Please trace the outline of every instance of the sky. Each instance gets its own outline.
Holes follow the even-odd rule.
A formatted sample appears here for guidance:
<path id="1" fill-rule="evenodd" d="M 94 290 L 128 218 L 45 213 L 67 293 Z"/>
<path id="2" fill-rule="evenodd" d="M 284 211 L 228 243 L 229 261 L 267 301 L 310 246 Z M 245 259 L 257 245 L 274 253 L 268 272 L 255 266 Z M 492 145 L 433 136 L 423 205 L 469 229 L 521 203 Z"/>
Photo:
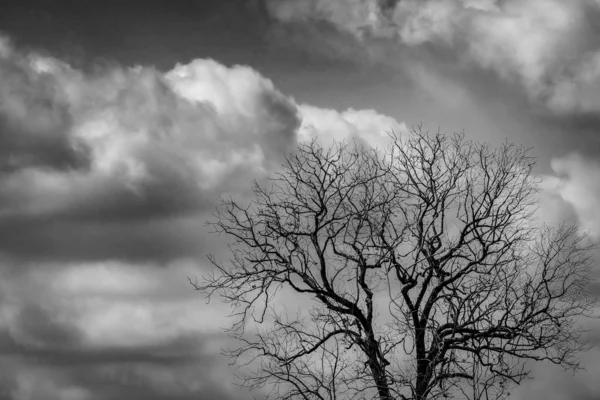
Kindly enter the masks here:
<path id="1" fill-rule="evenodd" d="M 464 131 L 469 139 L 494 143 L 509 141 L 532 148 L 541 182 L 540 216 L 549 223 L 576 222 L 595 239 L 600 239 L 600 4 L 595 0 L 180 0 L 176 1 L 2 0 L 0 23 L 0 400 L 249 399 L 251 394 L 233 386 L 233 369 L 219 351 L 229 343 L 222 330 L 229 325 L 228 308 L 216 301 L 208 305 L 187 280 L 211 271 L 207 253 L 227 259 L 227 239 L 210 233 L 204 222 L 211 217 L 220 195 L 250 200 L 253 180 L 261 181 L 278 170 L 288 152 L 305 141 L 359 140 L 374 146 L 386 145 L 388 131 L 401 133 L 418 124 L 431 131 Z M 591 325 L 588 335 L 592 349 L 580 357 L 584 370 L 574 376 L 544 365 L 535 367 L 532 378 L 514 392 L 514 399 L 583 400 L 600 398 L 600 325 Z M 599 266 L 590 289 L 600 294 Z"/>

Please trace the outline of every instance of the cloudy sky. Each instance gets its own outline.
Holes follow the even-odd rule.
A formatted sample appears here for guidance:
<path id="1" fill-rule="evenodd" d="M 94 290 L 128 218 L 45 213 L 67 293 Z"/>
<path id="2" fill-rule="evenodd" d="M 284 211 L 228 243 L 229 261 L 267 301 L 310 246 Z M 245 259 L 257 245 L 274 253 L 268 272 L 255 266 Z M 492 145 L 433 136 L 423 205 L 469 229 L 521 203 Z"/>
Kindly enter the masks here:
<path id="1" fill-rule="evenodd" d="M 592 0 L 224 0 L 133 1 L 3 0 L 0 15 L 0 400 L 245 399 L 250 395 L 232 386 L 232 371 L 218 351 L 225 343 L 222 328 L 228 326 L 227 309 L 217 303 L 207 305 L 186 279 L 210 270 L 205 255 L 227 256 L 225 238 L 210 235 L 204 223 L 211 215 L 219 194 L 248 198 L 253 179 L 261 180 L 278 169 L 285 154 L 304 140 L 358 139 L 373 145 L 385 144 L 387 130 L 401 132 L 420 122 L 430 130 L 465 131 L 469 138 L 496 143 L 507 140 L 532 147 L 539 161 L 536 172 L 544 179 L 540 214 L 550 222 L 577 221 L 596 238 L 600 239 L 600 2 Z M 580 358 L 586 370 L 573 377 L 542 365 L 515 394 L 515 399 L 544 398 L 548 400 L 600 398 L 600 334 L 592 329 L 588 337 L 595 347 Z M 590 287 L 600 293 L 600 282 Z"/>

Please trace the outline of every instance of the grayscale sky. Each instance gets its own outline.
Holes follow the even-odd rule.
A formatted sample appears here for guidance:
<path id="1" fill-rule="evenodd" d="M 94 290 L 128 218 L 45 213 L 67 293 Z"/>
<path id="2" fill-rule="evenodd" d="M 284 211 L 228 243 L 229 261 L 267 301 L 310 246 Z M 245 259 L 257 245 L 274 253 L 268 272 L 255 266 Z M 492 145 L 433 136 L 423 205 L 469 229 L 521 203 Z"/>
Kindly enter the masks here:
<path id="1" fill-rule="evenodd" d="M 226 239 L 210 234 L 204 224 L 213 211 L 219 194 L 248 199 L 253 179 L 261 180 L 280 167 L 284 155 L 300 142 L 316 138 L 322 141 L 357 139 L 376 146 L 385 145 L 388 130 L 400 133 L 421 122 L 428 131 L 464 131 L 470 139 L 499 143 L 506 140 L 533 148 L 542 189 L 539 215 L 549 223 L 576 222 L 594 238 L 600 239 L 600 6 L 599 0 L 218 0 L 105 0 L 3 0 L 0 4 L 0 400 L 70 400 L 249 399 L 251 395 L 233 386 L 232 369 L 218 351 L 228 342 L 222 328 L 228 326 L 227 308 L 219 303 L 206 304 L 186 279 L 210 271 L 207 253 L 227 258 Z M 581 400 L 600 399 L 600 324 L 590 324 L 588 336 L 593 349 L 580 357 L 585 370 L 574 376 L 542 364 L 514 394 L 514 399 Z M 589 289 L 600 294 L 599 280 Z"/>

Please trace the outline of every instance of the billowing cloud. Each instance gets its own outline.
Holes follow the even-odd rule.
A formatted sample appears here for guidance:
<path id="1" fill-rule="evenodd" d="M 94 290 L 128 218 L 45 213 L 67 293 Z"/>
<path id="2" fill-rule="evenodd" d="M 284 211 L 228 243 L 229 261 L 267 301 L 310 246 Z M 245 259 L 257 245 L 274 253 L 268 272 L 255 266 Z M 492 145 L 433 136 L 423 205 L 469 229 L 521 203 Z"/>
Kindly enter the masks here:
<path id="1" fill-rule="evenodd" d="M 204 226 L 220 195 L 249 196 L 254 179 L 261 180 L 281 165 L 287 152 L 292 152 L 299 140 L 354 139 L 377 145 L 385 131 L 404 127 L 400 122 L 371 110 L 326 110 L 297 102 L 279 91 L 270 80 L 248 66 L 225 66 L 211 59 L 197 59 L 164 73 L 150 67 L 125 67 L 114 65 L 85 73 L 56 58 L 19 50 L 6 39 L 0 39 L 0 184 L 0 376 L 0 398 L 97 400 L 116 399 L 185 399 L 244 398 L 229 386 L 230 371 L 217 352 L 227 340 L 220 329 L 228 325 L 227 308 L 217 303 L 206 304 L 203 297 L 192 291 L 187 279 L 208 272 L 205 253 L 222 253 L 226 245 Z"/>
<path id="2" fill-rule="evenodd" d="M 230 70 L 211 60 L 197 60 L 186 66 L 179 66 L 165 76 L 150 68 L 114 68 L 94 76 L 86 76 L 55 60 L 32 55 L 24 57 L 10 55 L 3 63 L 29 79 L 4 76 L 9 85 L 2 103 L 3 117 L 21 131 L 4 130 L 5 149 L 14 157 L 15 171 L 3 177 L 3 187 L 12 189 L 3 195 L 4 205 L 12 206 L 14 212 L 44 214 L 77 214 L 90 218 L 110 218 L 117 209 L 125 209 L 127 214 L 147 218 L 166 211 L 181 212 L 201 205 L 208 192 L 229 190 L 235 185 L 239 169 L 258 175 L 294 147 L 296 128 L 299 122 L 294 104 L 275 89 L 270 82 L 248 68 L 235 67 Z M 53 167 L 50 160 L 36 160 L 38 153 L 55 154 L 54 164 L 66 164 L 59 156 L 75 158 L 76 151 L 88 160 L 86 165 L 63 168 L 34 168 Z M 27 135 L 37 135 L 49 142 L 41 144 L 55 152 L 38 149 L 40 140 Z M 202 87 L 202 81 L 216 85 Z M 219 74 L 223 75 L 220 82 L 215 79 Z M 191 78 L 196 85 L 188 85 Z"/>
<path id="3" fill-rule="evenodd" d="M 169 229 L 160 220 L 181 217 L 211 207 L 217 194 L 248 189 L 253 177 L 260 177 L 281 161 L 284 154 L 294 147 L 299 121 L 294 103 L 274 89 L 270 82 L 256 73 L 243 75 L 247 68 L 234 66 L 218 88 L 197 88 L 196 92 L 181 94 L 177 87 L 186 84 L 182 70 L 197 71 L 197 81 L 213 82 L 213 76 L 228 69 L 210 60 L 198 60 L 185 67 L 178 67 L 166 76 L 150 68 L 113 68 L 92 76 L 74 70 L 57 60 L 32 54 L 22 55 L 11 49 L 2 61 L 3 90 L 8 93 L 0 99 L 0 116 L 6 127 L 2 131 L 2 148 L 6 153 L 4 171 L 0 176 L 0 225 L 6 236 L 2 241 L 5 252 L 22 254 L 26 251 L 33 256 L 55 255 L 60 257 L 63 246 L 86 248 L 91 255 L 99 245 L 105 253 L 110 250 L 105 244 L 115 237 L 115 256 L 128 256 L 118 250 L 118 242 L 131 238 L 128 248 L 151 244 L 142 237 Z M 227 88 L 235 88 L 239 92 L 233 98 Z"/>
<path id="4" fill-rule="evenodd" d="M 324 20 L 342 31 L 353 35 L 367 47 L 379 45 L 381 40 L 387 40 L 391 46 L 440 48 L 453 51 L 455 63 L 465 68 L 477 67 L 494 72 L 503 80 L 521 88 L 532 101 L 541 103 L 556 112 L 564 112 L 600 110 L 596 84 L 599 76 L 598 61 L 600 50 L 597 44 L 597 27 L 595 21 L 600 13 L 598 3 L 591 0 L 560 1 L 556 0 L 512 0 L 506 1 L 488 0 L 482 1 L 460 0 L 357 0 L 349 2 L 338 0 L 277 0 L 268 2 L 268 9 L 274 18 L 284 23 L 297 22 L 313 23 Z"/>
<path id="5" fill-rule="evenodd" d="M 600 163 L 579 154 L 574 153 L 563 157 L 555 158 L 552 162 L 553 176 L 546 176 L 544 183 L 544 187 L 547 193 L 559 196 L 563 203 L 569 207 L 584 231 L 588 231 L 596 240 L 600 238 L 600 216 L 598 212 L 600 208 L 600 174 Z M 565 215 L 564 212 L 557 215 Z"/>
<path id="6" fill-rule="evenodd" d="M 226 67 L 213 60 L 200 59 L 176 67 L 164 74 L 149 67 L 122 68 L 116 66 L 91 74 L 77 70 L 54 58 L 19 52 L 4 40 L 0 60 L 0 77 L 4 83 L 0 91 L 0 156 L 3 161 L 0 176 L 0 250 L 21 257 L 66 259 L 141 258 L 155 259 L 162 254 L 167 258 L 197 254 L 198 246 L 190 241 L 193 232 L 206 218 L 201 212 L 210 212 L 218 195 L 248 192 L 254 179 L 259 179 L 280 166 L 286 153 L 294 149 L 302 119 L 321 113 L 347 122 L 341 128 L 321 124 L 316 135 L 329 135 L 332 128 L 336 136 L 379 135 L 368 130 L 384 130 L 398 124 L 395 120 L 370 111 L 350 111 L 342 113 L 297 105 L 294 100 L 278 91 L 270 81 L 251 68 L 242 66 Z"/>
<path id="7" fill-rule="evenodd" d="M 376 147 L 383 148 L 390 140 L 390 133 L 401 134 L 407 131 L 406 124 L 397 122 L 394 118 L 382 115 L 374 110 L 359 110 L 349 109 L 343 112 L 329 109 L 325 109 L 303 104 L 299 106 L 302 122 L 298 132 L 300 141 L 306 141 L 316 138 L 321 140 L 325 145 L 329 145 L 334 141 L 356 141 Z"/>

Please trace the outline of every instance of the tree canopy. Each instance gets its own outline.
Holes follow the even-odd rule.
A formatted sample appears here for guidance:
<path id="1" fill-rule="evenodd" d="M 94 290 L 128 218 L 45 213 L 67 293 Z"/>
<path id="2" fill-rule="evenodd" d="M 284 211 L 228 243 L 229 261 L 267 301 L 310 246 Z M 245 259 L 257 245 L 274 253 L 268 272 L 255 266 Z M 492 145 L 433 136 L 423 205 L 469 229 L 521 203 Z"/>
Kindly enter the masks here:
<path id="1" fill-rule="evenodd" d="M 548 226 L 536 216 L 539 188 L 533 169 L 535 160 L 526 149 L 509 143 L 496 147 L 467 140 L 464 134 L 428 134 L 417 130 L 402 136 L 392 135 L 392 144 L 383 151 L 348 142 L 325 147 L 316 142 L 301 144 L 267 185 L 255 185 L 255 198 L 247 205 L 230 198 L 223 199 L 212 225 L 231 239 L 231 259 L 226 263 L 211 257 L 216 272 L 193 284 L 210 296 L 216 295 L 231 304 L 238 318 L 229 332 L 241 342 L 230 354 L 236 363 L 244 366 L 244 384 L 261 389 L 275 399 L 435 399 L 441 397 L 481 399 L 507 397 L 509 387 L 527 378 L 532 361 L 547 361 L 572 369 L 578 369 L 577 353 L 585 348 L 581 319 L 593 315 L 596 299 L 585 292 L 591 266 L 590 242 L 574 225 Z M 297 308 L 282 306 L 282 293 L 294 293 Z"/>

